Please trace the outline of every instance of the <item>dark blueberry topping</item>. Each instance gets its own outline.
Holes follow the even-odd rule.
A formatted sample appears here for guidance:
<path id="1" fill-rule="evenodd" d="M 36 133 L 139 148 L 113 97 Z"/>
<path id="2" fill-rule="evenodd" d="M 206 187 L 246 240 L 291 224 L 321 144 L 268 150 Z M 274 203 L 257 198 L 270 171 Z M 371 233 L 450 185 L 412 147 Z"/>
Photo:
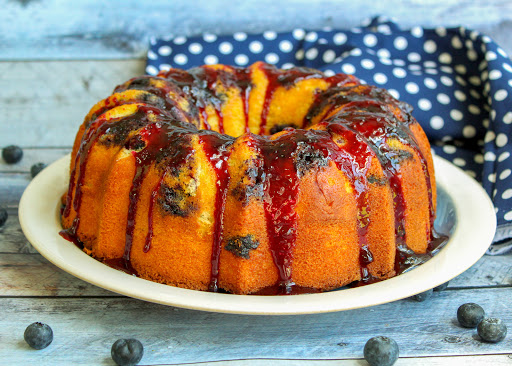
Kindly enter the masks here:
<path id="1" fill-rule="evenodd" d="M 299 141 L 297 144 L 297 148 L 295 152 L 292 153 L 296 166 L 299 177 L 304 175 L 308 171 L 313 168 L 324 167 L 329 165 L 329 161 L 322 152 L 314 147 L 303 142 Z"/>
<path id="2" fill-rule="evenodd" d="M 473 303 L 467 303 L 460 306 L 457 311 L 457 318 L 459 322 L 463 327 L 470 328 L 474 328 L 484 319 L 485 313 L 483 308 L 477 304 Z"/>
<path id="3" fill-rule="evenodd" d="M 433 289 L 431 289 L 424 292 L 417 294 L 412 297 L 415 301 L 421 302 L 425 301 L 431 297 L 433 293 Z"/>
<path id="4" fill-rule="evenodd" d="M 128 140 L 125 144 L 125 148 L 129 150 L 142 150 L 146 145 L 146 144 L 142 138 L 141 136 L 137 135 Z"/>
<path id="5" fill-rule="evenodd" d="M 37 350 L 43 349 L 50 345 L 53 340 L 53 332 L 50 326 L 46 324 L 38 322 L 36 322 L 29 325 L 26 329 L 24 333 L 24 338 L 28 345 Z"/>
<path id="6" fill-rule="evenodd" d="M 235 196 L 237 200 L 241 201 L 244 207 L 248 205 L 251 199 L 261 200 L 264 195 L 264 182 L 266 175 L 265 170 L 261 167 L 261 163 L 256 160 L 243 162 L 249 166 L 245 171 L 244 176 L 237 184 L 235 188 L 231 192 L 233 196 Z"/>
<path id="7" fill-rule="evenodd" d="M 178 185 L 171 187 L 163 183 L 160 188 L 160 197 L 158 198 L 158 202 L 163 210 L 166 213 L 182 217 L 186 217 L 193 212 L 197 210 L 197 206 L 193 204 L 190 200 L 190 194 L 187 193 L 184 188 Z"/>
<path id="8" fill-rule="evenodd" d="M 130 366 L 137 365 L 143 357 L 143 345 L 139 340 L 135 339 L 119 339 L 112 345 L 111 352 L 111 356 L 114 361 L 117 365 L 124 366 Z"/>
<path id="9" fill-rule="evenodd" d="M 7 164 L 13 164 L 17 163 L 22 159 L 23 155 L 23 151 L 19 146 L 13 145 L 11 145 L 4 148 L 3 148 L 2 152 L 2 156 L 4 160 Z"/>
<path id="10" fill-rule="evenodd" d="M 433 289 L 435 291 L 442 291 L 446 290 L 447 286 L 448 288 L 449 282 L 449 281 L 446 282 L 438 286 Z"/>
<path id="11" fill-rule="evenodd" d="M 2 227 L 6 222 L 8 217 L 8 213 L 6 209 L 4 207 L 0 207 L 0 227 Z"/>
<path id="12" fill-rule="evenodd" d="M 507 333 L 507 328 L 501 319 L 495 318 L 486 318 L 479 323 L 477 329 L 478 334 L 483 340 L 487 342 L 496 343 L 502 341 L 506 337 Z"/>
<path id="13" fill-rule="evenodd" d="M 37 175 L 45 168 L 46 168 L 46 164 L 40 162 L 33 165 L 32 166 L 30 170 L 31 174 L 32 179 L 33 178 Z"/>
<path id="14" fill-rule="evenodd" d="M 271 135 L 282 131 L 286 129 L 287 128 L 293 128 L 297 127 L 293 124 L 289 123 L 285 124 L 277 124 L 272 127 L 269 132 Z"/>
<path id="15" fill-rule="evenodd" d="M 259 245 L 259 241 L 255 240 L 254 236 L 249 234 L 245 236 L 237 236 L 229 239 L 225 249 L 231 252 L 237 256 L 242 258 L 249 259 L 250 257 L 250 251 L 257 248 Z"/>
<path id="16" fill-rule="evenodd" d="M 397 343 L 393 339 L 383 336 L 377 336 L 369 339 L 365 345 L 364 350 L 364 357 L 367 362 L 372 366 L 390 366 L 395 363 L 399 356 L 399 348 Z"/>
<path id="17" fill-rule="evenodd" d="M 384 177 L 380 178 L 378 176 L 374 175 L 369 175 L 368 178 L 368 183 L 375 184 L 382 186 L 386 185 L 388 184 L 388 180 Z"/>

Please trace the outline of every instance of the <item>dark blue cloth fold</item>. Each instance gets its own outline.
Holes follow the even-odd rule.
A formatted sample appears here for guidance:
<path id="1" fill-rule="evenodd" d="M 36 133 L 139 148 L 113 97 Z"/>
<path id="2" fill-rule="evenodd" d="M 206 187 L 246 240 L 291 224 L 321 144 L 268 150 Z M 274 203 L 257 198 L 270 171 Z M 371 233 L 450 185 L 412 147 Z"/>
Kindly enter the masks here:
<path id="1" fill-rule="evenodd" d="M 328 75 L 341 72 L 353 74 L 366 83 L 386 88 L 396 97 L 412 105 L 414 109 L 413 115 L 421 124 L 430 140 L 435 153 L 449 160 L 479 181 L 492 199 L 496 208 L 498 227 L 493 246 L 489 250 L 489 254 L 501 254 L 512 248 L 512 147 L 512 63 L 503 50 L 487 36 L 461 27 L 425 29 L 419 27 L 403 30 L 389 20 L 379 17 L 367 22 L 364 26 L 347 30 L 326 29 L 314 31 L 299 29 L 284 33 L 270 31 L 252 35 L 240 32 L 232 35 L 217 36 L 212 34 L 189 38 L 179 36 L 150 40 L 146 71 L 150 76 L 171 66 L 187 69 L 198 65 L 218 63 L 243 66 L 262 60 L 281 68 L 304 66 L 322 70 Z"/>

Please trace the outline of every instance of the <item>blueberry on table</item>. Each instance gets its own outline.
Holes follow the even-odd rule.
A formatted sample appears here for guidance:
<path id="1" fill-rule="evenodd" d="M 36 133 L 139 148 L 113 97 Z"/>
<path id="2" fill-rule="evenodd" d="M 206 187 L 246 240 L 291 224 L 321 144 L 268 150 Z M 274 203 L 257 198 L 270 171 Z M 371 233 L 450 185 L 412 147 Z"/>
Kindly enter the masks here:
<path id="1" fill-rule="evenodd" d="M 433 291 L 443 291 L 448 287 L 449 283 L 449 281 L 446 282 L 438 286 L 434 287 Z"/>
<path id="2" fill-rule="evenodd" d="M 142 358 L 143 354 L 143 345 L 139 340 L 135 339 L 118 339 L 112 346 L 111 352 L 111 356 L 115 363 L 120 366 L 132 366 L 138 364 Z"/>
<path id="3" fill-rule="evenodd" d="M 502 341 L 506 336 L 507 332 L 507 328 L 501 319 L 495 318 L 486 318 L 479 323 L 477 329 L 478 334 L 483 340 L 487 342 L 496 343 Z"/>
<path id="4" fill-rule="evenodd" d="M 396 342 L 392 339 L 388 337 L 382 336 L 377 336 L 369 339 L 365 345 L 364 350 L 364 357 L 367 362 L 372 366 L 390 366 L 394 364 L 398 358 L 399 354 L 399 348 Z"/>
<path id="5" fill-rule="evenodd" d="M 463 327 L 470 328 L 474 328 L 484 319 L 485 313 L 483 308 L 477 304 L 473 303 L 467 303 L 460 306 L 457 311 L 457 318 L 459 322 Z"/>
<path id="6" fill-rule="evenodd" d="M 4 148 L 3 147 L 2 153 L 2 157 L 7 164 L 14 164 L 18 162 L 22 159 L 23 155 L 23 151 L 19 146 L 13 145 L 11 145 Z"/>
<path id="7" fill-rule="evenodd" d="M 421 302 L 425 301 L 431 297 L 433 293 L 433 289 L 430 289 L 426 291 L 415 295 L 412 298 L 416 301 Z"/>
<path id="8" fill-rule="evenodd" d="M 53 340 L 53 332 L 50 326 L 46 324 L 38 322 L 36 322 L 29 325 L 26 329 L 24 333 L 24 338 L 28 345 L 37 350 L 45 349 Z"/>
<path id="9" fill-rule="evenodd" d="M 38 174 L 45 168 L 46 168 L 46 164 L 40 162 L 40 163 L 33 164 L 30 170 L 31 174 L 32 179 L 33 178 Z"/>
<path id="10" fill-rule="evenodd" d="M 2 227 L 6 222 L 8 217 L 8 213 L 6 209 L 4 207 L 0 207 L 0 227 Z"/>

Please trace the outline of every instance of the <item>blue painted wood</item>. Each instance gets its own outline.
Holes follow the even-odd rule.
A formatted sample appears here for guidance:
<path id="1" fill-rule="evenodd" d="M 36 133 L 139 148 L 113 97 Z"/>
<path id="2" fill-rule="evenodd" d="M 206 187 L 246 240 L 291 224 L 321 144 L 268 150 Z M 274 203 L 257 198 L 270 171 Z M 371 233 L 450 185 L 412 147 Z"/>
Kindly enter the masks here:
<path id="1" fill-rule="evenodd" d="M 164 364 L 251 358 L 308 359 L 332 359 L 361 358 L 365 342 L 375 335 L 385 335 L 397 340 L 402 357 L 512 353 L 512 336 L 497 344 L 481 343 L 474 329 L 461 328 L 456 322 L 456 310 L 463 302 L 474 301 L 481 304 L 488 314 L 502 318 L 508 325 L 512 324 L 512 314 L 509 310 L 512 288 L 501 289 L 456 290 L 437 293 L 428 301 L 421 303 L 410 300 L 403 300 L 370 308 L 326 314 L 291 316 L 247 316 L 201 312 L 168 307 L 125 298 L 1 298 L 0 333 L 2 340 L 0 359 L 7 364 L 37 364 L 42 360 L 51 360 L 51 364 L 103 364 L 109 359 L 112 342 L 121 337 L 136 337 L 143 343 L 146 349 L 143 364 Z M 21 335 L 26 325 L 37 320 L 52 325 L 55 336 L 53 344 L 43 351 L 35 352 L 24 345 Z"/>
<path id="2" fill-rule="evenodd" d="M 289 0 L 285 2 L 270 0 L 228 2 L 220 0 L 203 0 L 199 1 L 177 0 L 171 2 L 164 0 L 145 2 L 134 0 L 90 1 L 84 0 L 67 1 L 47 0 L 1 0 L 0 9 L 0 60 L 111 59 L 144 57 L 150 35 L 160 36 L 169 34 L 184 35 L 196 35 L 207 31 L 219 34 L 232 33 L 236 31 L 257 32 L 268 30 L 284 31 L 299 27 L 315 29 L 327 26 L 342 28 L 357 26 L 363 19 L 377 15 L 393 17 L 404 27 L 419 26 L 457 26 L 461 24 L 487 33 L 498 41 L 506 51 L 512 51 L 512 39 L 508 36 L 512 30 L 512 2 L 498 0 L 480 1 L 458 0 L 430 1 L 396 0 L 379 1 L 367 0 L 356 1 L 350 0 Z"/>

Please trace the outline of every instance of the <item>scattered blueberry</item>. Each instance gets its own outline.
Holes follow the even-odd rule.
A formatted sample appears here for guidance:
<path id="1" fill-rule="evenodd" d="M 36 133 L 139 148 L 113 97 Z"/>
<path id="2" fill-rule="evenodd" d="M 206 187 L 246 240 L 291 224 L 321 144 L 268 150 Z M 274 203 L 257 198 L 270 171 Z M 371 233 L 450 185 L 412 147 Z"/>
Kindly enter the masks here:
<path id="1" fill-rule="evenodd" d="M 11 145 L 4 148 L 3 148 L 2 152 L 2 156 L 4 160 L 7 164 L 14 164 L 18 162 L 22 159 L 23 155 L 23 151 L 19 146 L 13 145 Z"/>
<path id="2" fill-rule="evenodd" d="M 369 339 L 365 345 L 364 350 L 364 357 L 368 363 L 372 366 L 390 366 L 394 364 L 398 358 L 399 354 L 399 348 L 397 344 L 393 339 L 383 336 L 377 336 Z"/>
<path id="3" fill-rule="evenodd" d="M 0 227 L 2 227 L 6 222 L 8 217 L 8 213 L 6 209 L 4 207 L 0 207 Z"/>
<path id="4" fill-rule="evenodd" d="M 433 292 L 433 289 L 430 289 L 426 291 L 415 295 L 412 297 L 415 301 L 422 302 L 428 299 L 432 296 Z"/>
<path id="5" fill-rule="evenodd" d="M 502 341 L 506 336 L 507 332 L 507 328 L 501 319 L 495 318 L 486 318 L 479 323 L 477 329 L 478 334 L 484 341 L 489 342 L 496 343 Z"/>
<path id="6" fill-rule="evenodd" d="M 443 291 L 448 287 L 449 283 L 449 281 L 446 282 L 438 286 L 433 289 L 435 291 Z"/>
<path id="7" fill-rule="evenodd" d="M 46 168 L 46 164 L 40 162 L 33 165 L 32 166 L 30 170 L 32 178 L 33 178 L 38 174 L 45 168 Z"/>
<path id="8" fill-rule="evenodd" d="M 457 318 L 459 322 L 463 327 L 470 328 L 474 328 L 484 319 L 485 313 L 483 308 L 477 304 L 473 303 L 467 303 L 460 306 L 457 311 Z"/>
<path id="9" fill-rule="evenodd" d="M 50 326 L 46 324 L 38 322 L 36 322 L 29 325 L 26 329 L 24 333 L 24 338 L 28 345 L 37 350 L 45 349 L 53 340 L 53 332 Z"/>
<path id="10" fill-rule="evenodd" d="M 112 358 L 117 365 L 124 366 L 132 366 L 138 364 L 142 358 L 143 354 L 143 345 L 139 340 L 135 339 L 119 339 L 112 345 L 111 354 Z"/>

